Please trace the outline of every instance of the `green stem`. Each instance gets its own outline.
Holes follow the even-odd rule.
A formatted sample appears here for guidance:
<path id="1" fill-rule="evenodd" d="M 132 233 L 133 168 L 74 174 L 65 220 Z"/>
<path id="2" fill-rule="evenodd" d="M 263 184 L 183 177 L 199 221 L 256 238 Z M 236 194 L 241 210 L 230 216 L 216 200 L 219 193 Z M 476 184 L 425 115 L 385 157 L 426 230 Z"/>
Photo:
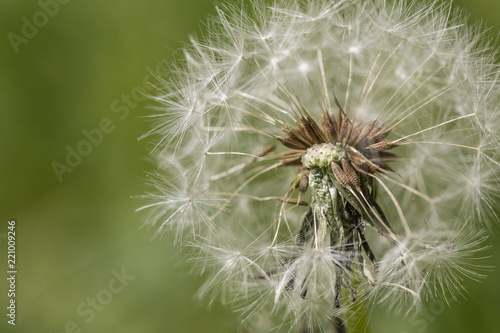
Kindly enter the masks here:
<path id="1" fill-rule="evenodd" d="M 339 316 L 335 316 L 333 319 L 334 331 L 336 333 L 347 333 L 347 328 L 344 321 Z"/>

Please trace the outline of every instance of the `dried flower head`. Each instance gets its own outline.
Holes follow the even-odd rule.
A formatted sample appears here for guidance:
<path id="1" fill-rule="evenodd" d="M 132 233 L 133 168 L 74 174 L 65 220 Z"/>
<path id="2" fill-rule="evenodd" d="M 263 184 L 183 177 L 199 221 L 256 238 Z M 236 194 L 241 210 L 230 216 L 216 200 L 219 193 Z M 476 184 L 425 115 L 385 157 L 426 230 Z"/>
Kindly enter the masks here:
<path id="1" fill-rule="evenodd" d="M 169 70 L 160 79 L 156 100 L 162 104 L 152 134 L 159 138 L 153 151 L 160 170 L 151 182 L 157 191 L 149 195 L 150 224 L 157 226 L 160 233 L 173 229 L 177 239 L 200 252 L 194 256 L 209 277 L 201 294 L 212 292 L 242 311 L 247 321 L 272 313 L 280 328 L 326 331 L 332 326 L 345 331 L 344 320 L 364 304 L 383 304 L 404 312 L 418 307 L 423 296 L 442 295 L 448 302 L 463 295 L 462 278 L 483 278 L 476 253 L 484 247 L 482 229 L 491 227 L 497 219 L 493 208 L 499 196 L 499 97 L 498 70 L 492 49 L 479 30 L 467 27 L 463 18 L 447 4 L 406 1 L 317 0 L 283 1 L 268 6 L 261 0 L 244 7 L 224 6 L 208 24 L 206 37 L 192 40 L 184 50 L 183 60 L 168 66 Z"/>

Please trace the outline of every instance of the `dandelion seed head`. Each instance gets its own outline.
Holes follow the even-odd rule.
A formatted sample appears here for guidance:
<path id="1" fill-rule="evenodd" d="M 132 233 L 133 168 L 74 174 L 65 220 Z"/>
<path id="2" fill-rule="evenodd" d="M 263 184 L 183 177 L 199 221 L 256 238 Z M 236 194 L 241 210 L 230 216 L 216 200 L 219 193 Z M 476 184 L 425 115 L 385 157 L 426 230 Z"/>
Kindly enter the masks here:
<path id="1" fill-rule="evenodd" d="M 271 313 L 277 330 L 304 327 L 311 331 L 326 331 L 334 318 L 345 316 L 360 303 L 381 305 L 403 314 L 420 308 L 423 299 L 440 294 L 449 303 L 466 295 L 462 280 L 483 278 L 480 250 L 484 250 L 482 231 L 495 229 L 498 223 L 494 208 L 500 197 L 500 155 L 499 68 L 494 59 L 494 47 L 480 28 L 468 27 L 461 12 L 442 2 L 330 0 L 277 1 L 270 5 L 257 0 L 246 6 L 222 5 L 207 23 L 207 34 L 191 40 L 176 65 L 168 65 L 167 73 L 159 78 L 159 92 L 154 98 L 159 104 L 150 135 L 156 138 L 153 154 L 160 170 L 150 183 L 154 191 L 144 196 L 151 216 L 148 222 L 162 233 L 171 230 L 199 253 L 194 257 L 208 281 L 201 292 L 224 300 L 242 313 L 246 321 Z"/>

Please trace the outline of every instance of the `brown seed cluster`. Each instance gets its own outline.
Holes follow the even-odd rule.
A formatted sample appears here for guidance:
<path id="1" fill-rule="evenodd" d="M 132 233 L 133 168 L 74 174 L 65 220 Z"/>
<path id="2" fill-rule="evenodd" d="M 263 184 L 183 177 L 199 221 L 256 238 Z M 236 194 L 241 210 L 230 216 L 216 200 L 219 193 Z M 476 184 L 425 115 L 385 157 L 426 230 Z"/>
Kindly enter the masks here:
<path id="1" fill-rule="evenodd" d="M 395 142 L 384 140 L 392 131 L 379 125 L 378 120 L 373 120 L 365 124 L 357 119 L 349 119 L 337 100 L 335 101 L 339 109 L 337 119 L 329 112 L 324 110 L 320 127 L 305 110 L 296 123 L 297 127 L 287 126 L 283 130 L 287 136 L 276 137 L 282 144 L 290 149 L 282 161 L 282 165 L 301 165 L 301 159 L 307 150 L 316 144 L 329 143 L 336 145 L 344 150 L 348 158 L 341 161 L 341 165 L 332 166 L 332 170 L 340 184 L 344 186 L 358 187 L 360 182 L 359 175 L 373 176 L 376 172 L 393 171 L 387 163 L 396 159 L 398 155 L 387 151 L 398 146 Z M 301 171 L 302 177 L 299 189 L 299 197 L 308 189 L 304 179 L 308 174 L 308 170 L 302 166 Z"/>

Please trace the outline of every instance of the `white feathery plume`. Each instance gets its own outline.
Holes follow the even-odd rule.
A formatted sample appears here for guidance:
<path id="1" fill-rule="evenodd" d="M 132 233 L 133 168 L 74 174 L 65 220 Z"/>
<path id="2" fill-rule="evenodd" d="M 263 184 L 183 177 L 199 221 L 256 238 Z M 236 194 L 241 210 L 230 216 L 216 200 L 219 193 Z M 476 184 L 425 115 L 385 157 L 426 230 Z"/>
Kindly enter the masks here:
<path id="1" fill-rule="evenodd" d="M 327 331 L 333 327 L 344 333 L 353 311 L 381 303 L 403 314 L 418 308 L 425 297 L 443 297 L 448 304 L 466 294 L 463 279 L 483 279 L 484 234 L 497 226 L 495 206 L 500 197 L 499 67 L 495 62 L 495 51 L 485 31 L 467 25 L 462 12 L 440 1 L 277 0 L 272 3 L 256 0 L 240 6 L 222 5 L 207 23 L 205 36 L 191 39 L 179 60 L 160 76 L 156 121 L 148 135 L 156 137 L 153 154 L 159 169 L 150 182 L 155 191 L 146 195 L 151 224 L 161 233 L 171 230 L 197 253 L 192 258 L 208 278 L 201 294 L 222 295 L 222 299 L 242 312 L 245 321 L 256 329 L 262 318 L 267 318 L 260 329 Z"/>

